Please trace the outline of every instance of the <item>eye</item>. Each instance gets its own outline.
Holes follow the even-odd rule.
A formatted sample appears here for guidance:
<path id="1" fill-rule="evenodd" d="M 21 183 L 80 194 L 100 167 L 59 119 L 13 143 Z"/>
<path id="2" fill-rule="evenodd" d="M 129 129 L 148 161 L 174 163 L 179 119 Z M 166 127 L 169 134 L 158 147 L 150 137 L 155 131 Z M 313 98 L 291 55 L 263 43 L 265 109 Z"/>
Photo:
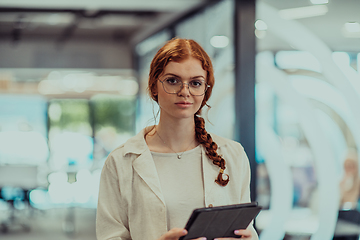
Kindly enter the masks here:
<path id="1" fill-rule="evenodd" d="M 164 81 L 168 84 L 171 85 L 176 85 L 180 83 L 181 83 L 178 79 L 171 77 L 172 78 L 168 78 Z"/>
<path id="2" fill-rule="evenodd" d="M 202 80 L 194 80 L 189 83 L 191 87 L 198 88 L 202 87 L 204 83 Z"/>

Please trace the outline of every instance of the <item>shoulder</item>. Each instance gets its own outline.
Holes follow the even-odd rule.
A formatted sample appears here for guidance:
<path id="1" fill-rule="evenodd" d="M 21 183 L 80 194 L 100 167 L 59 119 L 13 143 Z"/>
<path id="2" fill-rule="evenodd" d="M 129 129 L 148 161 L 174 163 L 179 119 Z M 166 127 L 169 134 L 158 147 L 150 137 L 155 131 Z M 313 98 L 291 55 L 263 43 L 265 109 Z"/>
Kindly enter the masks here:
<path id="1" fill-rule="evenodd" d="M 243 147 L 239 142 L 229 139 L 213 134 L 211 134 L 213 140 L 218 146 L 218 153 L 223 156 L 226 162 L 230 165 L 236 169 L 239 167 L 244 170 L 248 168 L 249 165 L 249 161 L 246 153 Z"/>
<path id="2" fill-rule="evenodd" d="M 239 142 L 226 138 L 222 137 L 212 133 L 210 133 L 211 136 L 213 140 L 218 146 L 220 149 L 223 148 L 232 148 L 240 150 L 238 151 L 243 151 L 243 147 L 242 146 Z"/>

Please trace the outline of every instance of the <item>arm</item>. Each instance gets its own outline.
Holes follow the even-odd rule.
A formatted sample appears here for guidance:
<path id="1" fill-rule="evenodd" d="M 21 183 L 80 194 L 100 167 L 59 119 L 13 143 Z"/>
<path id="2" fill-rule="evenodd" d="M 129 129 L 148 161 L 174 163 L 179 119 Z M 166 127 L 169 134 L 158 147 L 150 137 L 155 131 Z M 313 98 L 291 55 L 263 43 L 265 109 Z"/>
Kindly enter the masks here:
<path id="1" fill-rule="evenodd" d="M 100 185 L 98 202 L 96 222 L 96 234 L 98 240 L 105 240 L 109 239 L 116 240 L 120 240 L 131 239 L 130 233 L 128 229 L 127 222 L 127 205 L 121 199 L 119 182 L 115 168 L 108 159 L 103 167 L 100 181 Z"/>

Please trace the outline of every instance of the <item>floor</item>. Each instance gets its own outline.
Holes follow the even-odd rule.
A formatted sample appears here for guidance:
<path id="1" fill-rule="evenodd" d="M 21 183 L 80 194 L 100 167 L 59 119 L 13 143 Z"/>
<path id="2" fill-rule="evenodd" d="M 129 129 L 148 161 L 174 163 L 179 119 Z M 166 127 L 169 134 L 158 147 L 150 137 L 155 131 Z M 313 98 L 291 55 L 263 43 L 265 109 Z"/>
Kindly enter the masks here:
<path id="1" fill-rule="evenodd" d="M 14 221 L 10 224 L 5 224 L 10 227 L 4 232 L 0 231 L 0 240 L 96 240 L 95 231 L 95 221 L 96 211 L 95 209 L 73 208 L 58 208 L 60 209 L 38 210 L 33 210 L 30 212 L 17 213 Z M 9 218 L 10 214 L 2 212 L 0 214 L 0 221 L 3 222 L 9 223 Z M 20 224 L 25 224 L 25 227 L 24 227 Z"/>
<path id="2" fill-rule="evenodd" d="M 92 208 L 57 208 L 45 210 L 32 209 L 18 210 L 14 213 L 0 206 L 0 239 L 3 240 L 96 240 L 95 227 L 96 209 Z M 285 236 L 283 240 L 309 240 L 311 236 Z M 9 227 L 6 232 L 2 232 L 4 224 Z M 15 216 L 14 220 L 9 225 L 9 220 L 11 216 Z M 21 224 L 25 224 L 25 228 L 21 225 Z"/>

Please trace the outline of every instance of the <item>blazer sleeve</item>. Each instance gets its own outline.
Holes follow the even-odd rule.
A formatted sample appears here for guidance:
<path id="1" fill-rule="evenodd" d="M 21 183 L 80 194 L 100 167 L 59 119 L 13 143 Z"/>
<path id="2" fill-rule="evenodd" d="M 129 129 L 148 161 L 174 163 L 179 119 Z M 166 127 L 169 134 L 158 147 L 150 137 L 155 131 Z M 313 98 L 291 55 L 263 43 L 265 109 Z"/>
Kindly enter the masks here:
<path id="1" fill-rule="evenodd" d="M 246 203 L 251 201 L 250 192 L 251 171 L 250 168 L 249 160 L 242 146 L 241 147 L 241 159 L 242 163 L 241 166 L 242 170 L 241 171 L 239 171 L 243 173 L 243 177 L 241 183 L 242 187 L 241 185 L 242 192 L 241 190 L 241 203 Z"/>
<path id="2" fill-rule="evenodd" d="M 102 170 L 100 181 L 96 221 L 96 234 L 98 240 L 130 240 L 131 238 L 128 226 L 127 205 L 124 201 L 121 201 L 121 196 L 120 189 L 119 178 L 117 173 L 115 164 L 111 156 L 109 156 Z"/>

